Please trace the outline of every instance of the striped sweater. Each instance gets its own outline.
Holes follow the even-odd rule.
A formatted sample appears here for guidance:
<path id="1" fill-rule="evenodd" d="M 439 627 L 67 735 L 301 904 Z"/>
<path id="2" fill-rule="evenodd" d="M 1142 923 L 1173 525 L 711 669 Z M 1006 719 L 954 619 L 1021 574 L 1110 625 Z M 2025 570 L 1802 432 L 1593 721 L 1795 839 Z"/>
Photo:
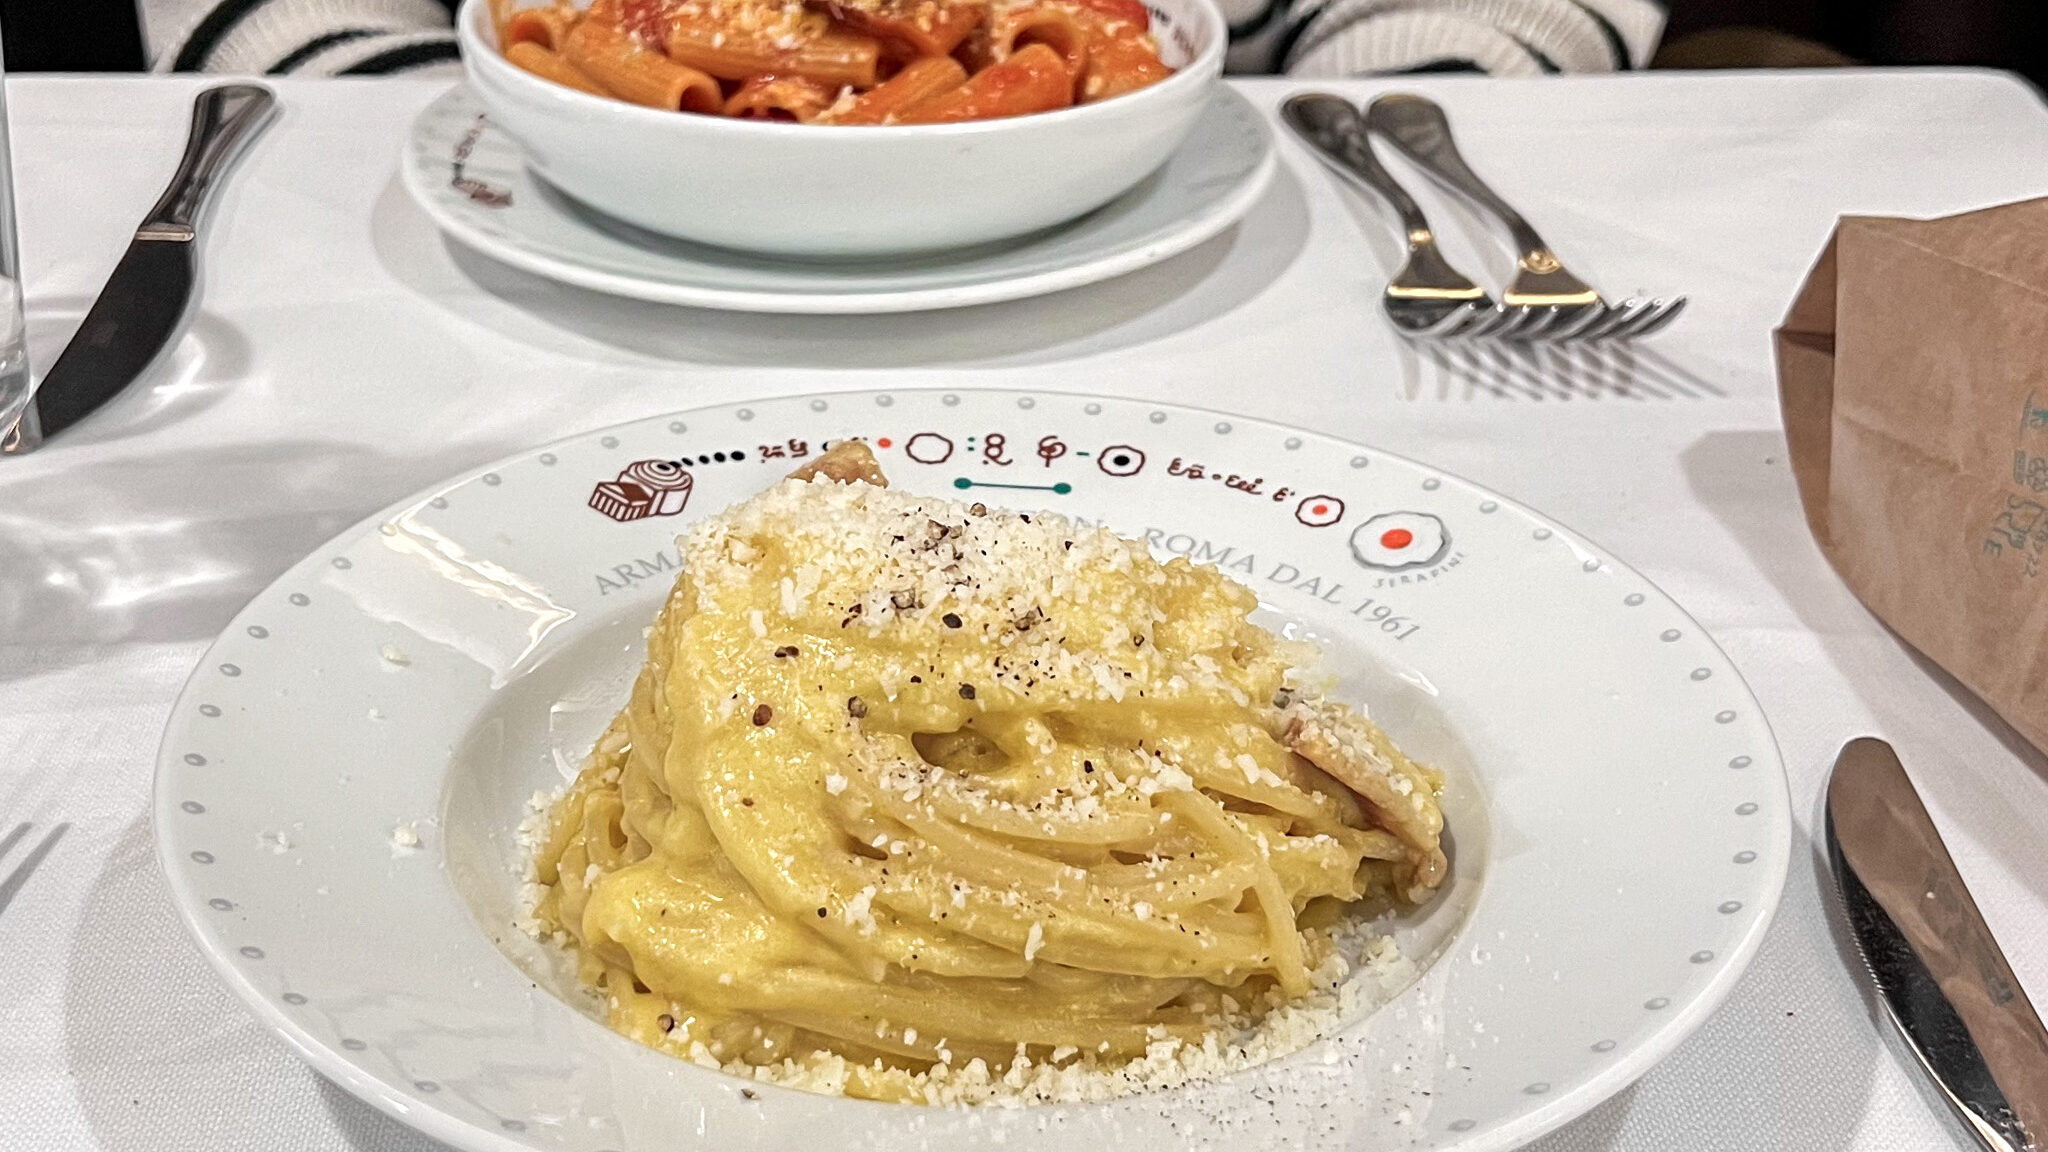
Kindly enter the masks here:
<path id="1" fill-rule="evenodd" d="M 455 73 L 459 66 L 452 25 L 452 0 L 244 0 L 141 0 L 145 39 L 156 71 L 320 76 Z"/>
<path id="2" fill-rule="evenodd" d="M 1503 75 L 1614 71 L 1646 66 L 1666 19 L 1659 0 L 1219 0 L 1232 31 L 1227 68 L 1239 74 L 1274 73 L 1319 77 L 1433 71 L 1467 71 Z M 454 72 L 457 58 L 451 23 L 452 0 L 142 0 L 146 34 L 157 71 L 329 75 Z"/>

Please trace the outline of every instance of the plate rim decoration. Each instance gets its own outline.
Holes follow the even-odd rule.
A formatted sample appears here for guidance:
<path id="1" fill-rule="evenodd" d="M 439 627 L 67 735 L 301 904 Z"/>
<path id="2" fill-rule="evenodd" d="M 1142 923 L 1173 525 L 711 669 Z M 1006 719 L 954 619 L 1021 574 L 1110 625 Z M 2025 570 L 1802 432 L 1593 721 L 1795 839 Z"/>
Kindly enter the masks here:
<path id="1" fill-rule="evenodd" d="M 1114 279 L 1181 255 L 1240 223 L 1267 193 L 1279 169 L 1279 150 L 1271 125 L 1243 93 L 1219 81 L 1189 137 L 1165 164 L 1137 187 L 1078 219 L 1025 237 L 957 252 L 814 265 L 646 235 L 652 242 L 692 254 L 671 258 L 675 279 L 608 269 L 548 242 L 536 242 L 503 223 L 521 217 L 492 215 L 513 204 L 539 200 L 551 217 L 571 219 L 572 231 L 632 247 L 632 227 L 618 223 L 619 238 L 589 220 L 574 219 L 567 195 L 549 188 L 519 160 L 500 185 L 474 179 L 462 168 L 486 145 L 508 149 L 516 162 L 519 145 L 490 119 L 466 80 L 438 96 L 413 119 L 400 150 L 399 176 L 413 203 L 445 234 L 486 257 L 537 276 L 600 293 L 658 303 L 745 313 L 824 315 L 870 315 L 942 310 L 1026 299 Z M 991 275 L 988 271 L 1084 227 L 1090 219 L 1124 205 L 1142 208 L 1157 198 L 1157 182 L 1174 178 L 1179 164 L 1196 149 L 1228 146 L 1224 130 L 1243 128 L 1256 140 L 1256 157 L 1246 151 L 1234 180 L 1220 187 L 1213 178 L 1178 178 L 1204 198 L 1198 211 L 1160 220 L 1144 233 L 1117 240 L 1103 250 L 1078 252 L 1048 267 L 1011 275 Z M 812 277 L 815 287 L 719 285 L 717 276 L 748 275 L 747 264 L 781 276 Z M 837 267 L 885 278 L 873 287 L 833 290 L 821 277 Z M 470 127 L 459 139 L 447 140 L 436 126 L 457 116 L 469 117 Z M 918 264 L 953 259 L 947 278 L 932 284 Z M 660 256 L 654 248 L 634 248 L 643 255 Z"/>
<path id="2" fill-rule="evenodd" d="M 875 388 L 798 394 L 700 406 L 585 431 L 459 473 L 352 524 L 278 577 L 233 619 L 194 669 L 167 721 L 152 788 L 156 854 L 180 917 L 215 973 L 273 1031 L 313 1067 L 372 1105 L 437 1139 L 469 1150 L 788 1147 L 821 1124 L 838 1124 L 852 1147 L 952 1146 L 984 1125 L 987 1136 L 1018 1148 L 1080 1147 L 1102 1126 L 1184 1146 L 1226 1146 L 1282 1131 L 1321 1148 L 1379 1144 L 1488 1152 L 1517 1147 L 1589 1111 L 1656 1065 L 1719 1009 L 1758 954 L 1781 902 L 1793 854 L 1790 788 L 1775 738 L 1752 690 L 1712 636 L 1650 580 L 1581 536 L 1506 496 L 1406 456 L 1266 417 L 1088 392 L 1013 388 Z M 1180 515 L 1184 505 L 1197 510 L 1184 521 L 1166 521 L 1191 531 L 1237 530 L 1271 559 L 1274 539 L 1302 566 L 1288 578 L 1306 577 L 1309 562 L 1325 557 L 1358 583 L 1340 606 L 1381 587 L 1437 611 L 1412 614 L 1447 639 L 1436 667 L 1392 651 L 1402 641 L 1379 615 L 1363 615 L 1371 600 L 1341 614 L 1381 623 L 1354 627 L 1378 645 L 1368 659 L 1414 676 L 1434 699 L 1430 675 L 1450 687 L 1443 707 L 1469 720 L 1478 701 L 1458 698 L 1461 677 L 1467 686 L 1513 680 L 1511 670 L 1477 669 L 1472 636 L 1501 621 L 1525 621 L 1516 639 L 1564 635 L 1555 631 L 1576 620 L 1596 633 L 1578 657 L 1590 669 L 1556 687 L 1530 688 L 1535 703 L 1488 699 L 1521 735 L 1507 753 L 1487 761 L 1473 787 L 1490 795 L 1476 895 L 1468 891 L 1445 945 L 1413 982 L 1386 1004 L 1290 1056 L 1191 1087 L 1129 1097 L 1106 1104 L 941 1108 L 839 1099 L 744 1082 L 643 1048 L 555 999 L 492 942 L 475 906 L 455 891 L 462 883 L 437 841 L 416 860 L 383 859 L 385 843 L 351 839 L 322 843 L 317 821 L 290 863 L 313 863 L 302 872 L 262 872 L 286 850 L 255 832 L 292 814 L 263 808 L 265 787 L 297 805 L 291 812 L 322 813 L 317 819 L 369 821 L 350 812 L 325 813 L 318 798 L 359 797 L 314 780 L 316 769 L 357 754 L 352 744 L 328 730 L 315 745 L 340 750 L 306 758 L 278 783 L 242 784 L 241 748 L 257 758 L 268 739 L 265 728 L 322 736 L 322 727 L 344 718 L 360 724 L 365 700 L 401 711 L 400 697 L 452 694 L 470 714 L 440 721 L 443 735 L 480 716 L 502 684 L 468 684 L 457 673 L 476 679 L 477 667 L 515 684 L 541 639 L 500 669 L 467 650 L 447 649 L 473 662 L 429 674 L 386 645 L 380 666 L 369 640 L 362 651 L 332 648 L 344 631 L 350 639 L 370 634 L 363 621 L 388 622 L 362 596 L 394 587 L 369 564 L 404 522 L 448 531 L 427 534 L 446 545 L 438 558 L 491 569 L 509 582 L 523 579 L 517 566 L 499 566 L 488 546 L 516 557 L 524 549 L 530 563 L 596 564 L 569 546 L 615 529 L 643 543 L 658 529 L 672 537 L 687 498 L 659 508 L 661 494 L 627 491 L 622 498 L 611 475 L 650 445 L 698 445 L 680 461 L 703 475 L 695 515 L 716 511 L 766 478 L 759 464 L 774 463 L 777 477 L 790 465 L 761 458 L 767 453 L 741 451 L 721 473 L 710 457 L 710 437 L 793 452 L 801 435 L 822 437 L 821 427 L 834 426 L 832 435 L 870 435 L 890 473 L 915 491 L 1026 487 L 1011 481 L 1071 476 L 1077 483 L 1034 485 L 1062 498 L 1083 480 L 1103 491 L 1099 507 L 1124 507 L 1122 492 Z M 492 984 L 479 996 L 493 1007 L 526 1005 L 504 1025 L 530 1046 L 573 1035 L 573 1046 L 526 1080 L 500 1082 L 461 1070 L 464 1049 L 490 1046 L 490 1037 L 462 1034 L 435 1003 L 424 1000 L 419 968 L 393 957 L 389 983 L 350 972 L 355 984 L 386 990 L 381 998 L 353 992 L 325 1003 L 317 981 L 294 983 L 289 966 L 341 966 L 340 951 L 358 941 L 331 922 L 320 947 L 244 934 L 244 926 L 269 919 L 279 931 L 311 935 L 344 912 L 308 907 L 317 869 L 334 866 L 370 899 L 453 902 L 463 923 L 436 929 Z M 1616 862 L 1610 850 L 1667 832 L 1666 823 L 1687 835 L 1644 869 L 1642 892 L 1621 900 L 1603 892 L 1571 888 L 1576 900 L 1562 902 L 1565 922 L 1607 932 L 1601 939 L 1548 931 L 1560 910 L 1528 906 L 1537 889 L 1530 868 Z M 519 1097 L 527 1086 L 599 1083 L 609 1090 L 587 1115 L 612 1125 L 602 1139 L 561 1127 L 541 1138 L 532 1123 L 563 1123 L 490 1112 L 490 1100 Z M 1556 699 L 1586 699 L 1579 721 L 1643 711 L 1643 699 L 1592 701 L 1591 688 L 1644 679 L 1650 714 L 1641 726 L 1603 733 L 1603 741 L 1583 747 L 1571 736 L 1516 727 L 1528 710 Z M 1566 831 L 1604 828 L 1605 813 L 1539 806 L 1526 790 L 1531 785 L 1555 786 L 1583 761 L 1616 803 L 1636 805 L 1628 820 L 1614 820 L 1614 840 L 1567 845 Z M 1405 1070 L 1438 1090 L 1420 1117 L 1389 1104 L 1405 1097 L 1375 1080 L 1364 1098 L 1354 1080 L 1386 1070 L 1363 1063 L 1368 1053 L 1384 1061 L 1385 1046 L 1352 1045 L 1361 1036 L 1426 1046 L 1430 1067 Z M 1307 477 L 1316 483 L 1302 489 L 1280 488 L 1279 499 L 1242 496 L 1265 480 L 1178 487 L 1198 475 L 1193 453 L 1250 462 L 1266 477 Z M 961 470 L 988 457 L 985 433 L 980 450 L 959 453 L 948 433 L 992 426 L 1069 429 L 1031 443 L 1023 436 L 1004 438 L 1022 469 Z M 436 813 L 449 814 L 449 784 L 462 764 L 455 741 L 445 749 L 412 748 L 415 774 L 403 783 L 425 795 L 431 782 Z M 687 1106 L 691 1115 L 711 1119 L 707 1144 L 618 1111 L 656 1080 L 672 1098 L 654 1092 L 650 1109 Z M 319 687 L 343 703 L 302 705 L 287 725 L 275 700 L 300 681 L 291 677 L 309 666 L 318 674 L 321 660 L 329 674 Z M 1537 971 L 1542 960 L 1611 948 L 1636 966 L 1576 974 Z M 1674 885 L 1699 897 L 1709 886 L 1694 852 L 1732 852 L 1734 869 L 1698 907 L 1675 908 Z M 1532 1052 L 1557 1059 L 1558 1075 L 1512 1084 L 1507 1065 L 1528 1062 Z M 373 1043 L 376 1033 L 358 1026 L 369 1018 L 403 1021 L 411 1048 Z M 1192 1094 L 1214 1096 L 1217 1109 L 1239 1097 L 1258 1100 L 1257 1116 L 1201 1111 Z M 1339 1116 L 1314 1118 L 1322 1127 L 1230 1128 L 1230 1124 L 1306 1125 L 1307 1104 L 1344 1105 Z M 1528 587 L 1551 598 L 1527 608 L 1503 603 L 1496 586 Z M 296 904 L 241 907 L 245 891 L 268 884 Z M 1600 1018 L 1592 1021 L 1560 1015 L 1572 997 L 1601 997 Z M 1480 1043 L 1502 1044 L 1504 1029 L 1470 1028 L 1504 1020 L 1531 1026 L 1509 1038 L 1489 1065 Z M 1657 922 L 1629 921 L 1610 928 L 1609 908 L 1658 908 Z M 947 444 L 915 453 L 909 427 L 924 422 Z M 493 524 L 530 524 L 529 538 L 493 545 Z M 534 484 L 574 503 L 545 513 L 534 512 Z M 1489 727 L 1452 734 L 1498 752 L 1503 737 Z M 1519 941 L 1484 932 L 1507 923 L 1523 931 L 1520 968 L 1506 955 Z M 1443 1108 L 1445 1101 L 1483 1104 L 1484 1124 Z M 1549 1008 L 1511 998 L 1560 984 Z M 1658 988 L 1648 999 L 1610 1002 L 1625 986 Z M 1371 539 L 1357 534 L 1386 516 L 1408 517 Z M 1732 801 L 1718 816 L 1685 805 L 1710 799 Z M 1300 1100 L 1291 1113 L 1272 1096 L 1276 1083 Z M 1079 434 L 1119 437 L 1094 454 Z M 323 620 L 339 614 L 339 622 L 291 628 L 279 621 Z M 1428 555 L 1384 555 L 1417 541 Z M 1676 803 L 1659 808 L 1667 784 L 1678 783 Z M 1114 486 L 1146 470 L 1143 486 L 1119 489 Z M 447 641 L 428 638 L 425 665 Z M 1179 455 L 1139 447 L 1169 440 Z M 674 572 L 648 573 L 663 592 Z M 589 630 L 612 627 L 592 609 Z M 1552 1040 L 1558 1031 L 1611 1030 Z M 963 474 L 943 485 L 937 465 Z M 1169 552 L 1182 535 L 1152 539 Z M 1469 581 L 1468 592 L 1444 592 L 1452 581 Z M 1482 1052 L 1470 1058 L 1459 1079 L 1459 1053 Z M 499 987 L 515 987 L 522 1000 L 507 1000 Z M 343 664 L 344 656 L 370 668 L 367 673 Z M 902 475 L 914 462 L 934 469 Z M 1224 514 L 1201 515 L 1202 500 Z M 1077 515 L 1090 515 L 1085 501 L 1070 507 Z M 575 638 L 564 628 L 557 650 Z M 1560 824 L 1527 824 L 1536 815 Z M 1479 1015 L 1489 1005 L 1505 1017 Z M 586 604 L 561 592 L 563 604 Z"/>

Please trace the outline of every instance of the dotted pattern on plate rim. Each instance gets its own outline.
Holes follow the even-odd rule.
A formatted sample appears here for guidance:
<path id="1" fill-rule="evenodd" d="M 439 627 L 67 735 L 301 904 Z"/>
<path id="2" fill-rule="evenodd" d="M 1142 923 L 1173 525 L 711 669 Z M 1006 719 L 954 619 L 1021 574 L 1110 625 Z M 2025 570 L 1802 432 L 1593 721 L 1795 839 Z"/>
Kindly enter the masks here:
<path id="1" fill-rule="evenodd" d="M 1710 965 L 1718 956 L 1713 949 L 1698 949 L 1688 956 L 1690 965 Z M 239 945 L 236 953 L 251 962 L 266 959 L 266 952 L 257 945 Z M 189 860 L 202 866 L 216 863 L 212 852 L 199 848 L 188 853 Z M 1657 1012 L 1669 1007 L 1671 998 L 1659 995 L 1644 1001 L 1643 1010 Z M 341 1047 L 352 1052 L 366 1051 L 368 1045 L 357 1037 L 340 1038 Z M 1716 907 L 1722 915 L 1734 915 L 1745 906 L 1740 900 L 1725 900 Z M 1551 1091 L 1549 1083 L 1540 1081 L 1526 1085 L 1521 1092 L 1534 1097 Z M 279 999 L 295 1007 L 307 1005 L 308 997 L 298 992 L 285 992 Z M 417 1090 L 431 1094 L 441 1091 L 441 1084 L 423 1078 L 412 1083 Z M 224 677 L 240 677 L 243 669 L 234 662 L 222 662 L 217 669 Z M 180 809 L 191 815 L 203 815 L 207 809 L 195 799 L 181 802 Z M 1712 716 L 1716 724 L 1730 724 L 1739 716 L 1735 710 L 1725 708 Z M 196 706 L 200 715 L 213 719 L 223 715 L 219 705 L 207 703 Z M 1736 866 L 1754 863 L 1758 853 L 1745 849 L 1731 857 Z M 233 911 L 235 903 L 217 896 L 206 903 L 217 912 Z M 1458 1119 L 1446 1125 L 1450 1131 L 1465 1132 L 1477 1126 L 1475 1120 Z M 244 630 L 250 638 L 261 641 L 271 636 L 263 625 L 250 625 Z M 1709 680 L 1713 669 L 1699 665 L 1687 673 L 1694 682 Z M 499 1124 L 508 1133 L 526 1130 L 525 1122 L 505 1117 Z M 477 478 L 488 487 L 502 486 L 502 474 L 488 471 Z M 1616 1040 L 1604 1039 L 1592 1043 L 1591 1050 L 1602 1054 L 1615 1050 Z M 1639 607 L 1647 601 L 1643 593 L 1631 592 L 1622 599 L 1626 607 Z M 1754 762 L 1749 755 L 1737 755 L 1727 763 L 1731 769 L 1745 769 Z M 182 755 L 185 763 L 198 768 L 209 763 L 203 755 L 193 752 Z M 1754 815 L 1760 805 L 1745 801 L 1734 808 L 1736 816 Z M 310 597 L 300 591 L 288 595 L 288 602 L 299 607 L 311 605 Z M 335 556 L 329 562 L 336 570 L 349 570 L 353 565 L 347 556 Z M 1658 639 L 1669 644 L 1683 638 L 1675 627 L 1661 632 Z M 542 466 L 552 466 L 560 460 L 555 452 L 544 452 L 536 458 Z M 823 398 L 811 398 L 808 405 L 814 413 L 826 411 L 830 404 Z M 1582 564 L 1583 571 L 1594 572 L 1604 568 L 1599 558 L 1588 558 Z M 1433 492 L 1441 487 L 1441 479 L 1431 476 L 1421 482 L 1422 489 Z M 1230 421 L 1217 421 L 1212 429 L 1221 436 L 1234 432 Z M 1169 415 L 1156 409 L 1147 417 L 1152 424 L 1165 424 Z M 895 397 L 885 393 L 873 397 L 879 407 L 892 407 Z M 1354 470 L 1368 466 L 1370 457 L 1357 455 L 1348 462 Z M 1555 535 L 1548 527 L 1539 527 L 1531 535 L 1540 542 Z M 1499 508 L 1498 501 L 1486 500 L 1479 505 L 1479 512 L 1490 514 Z M 618 437 L 606 434 L 599 441 L 607 450 L 619 446 Z M 1028 410 L 1037 405 L 1033 396 L 1018 397 L 1017 407 Z M 1291 452 L 1303 445 L 1301 437 L 1288 437 L 1282 445 Z M 738 420 L 752 420 L 756 413 L 748 407 L 735 410 Z M 686 421 L 670 421 L 669 431 L 680 434 L 688 430 Z M 1103 412 L 1101 403 L 1088 402 L 1083 410 L 1091 416 Z M 948 393 L 941 400 L 948 407 L 960 404 L 959 395 Z M 447 498 L 438 496 L 430 502 L 437 508 L 447 508 Z"/>

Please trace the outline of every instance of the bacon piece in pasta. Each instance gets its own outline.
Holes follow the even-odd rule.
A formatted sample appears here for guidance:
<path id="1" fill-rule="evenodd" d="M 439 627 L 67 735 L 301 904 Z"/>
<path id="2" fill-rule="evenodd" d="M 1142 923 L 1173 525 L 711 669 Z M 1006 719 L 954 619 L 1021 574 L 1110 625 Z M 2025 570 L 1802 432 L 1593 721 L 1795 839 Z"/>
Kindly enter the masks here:
<path id="1" fill-rule="evenodd" d="M 1323 701 L 1298 700 L 1287 707 L 1282 742 L 1301 757 L 1354 792 L 1406 849 L 1396 877 L 1399 898 L 1415 904 L 1427 898 L 1446 875 L 1447 861 L 1439 843 L 1444 823 L 1435 795 L 1442 782 L 1435 772 L 1409 759 L 1375 725 L 1345 708 Z"/>
<path id="2" fill-rule="evenodd" d="M 810 480 L 820 475 L 839 483 L 865 482 L 878 487 L 888 487 L 888 481 L 879 464 L 864 441 L 850 439 L 839 443 L 811 462 L 796 469 L 789 474 L 789 479 Z"/>

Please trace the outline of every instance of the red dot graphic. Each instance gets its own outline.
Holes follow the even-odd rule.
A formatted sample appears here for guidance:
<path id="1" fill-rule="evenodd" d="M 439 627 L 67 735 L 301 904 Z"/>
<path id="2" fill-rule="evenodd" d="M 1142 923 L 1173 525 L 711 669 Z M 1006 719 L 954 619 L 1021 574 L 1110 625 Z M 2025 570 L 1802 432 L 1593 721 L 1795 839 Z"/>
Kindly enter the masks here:
<path id="1" fill-rule="evenodd" d="M 876 444 L 880 447 L 885 449 L 892 446 L 892 440 L 887 437 L 877 438 Z"/>
<path id="2" fill-rule="evenodd" d="M 1383 534 L 1380 541 L 1383 546 L 1391 550 L 1396 550 L 1404 548 L 1410 545 L 1414 539 L 1413 533 L 1407 529 L 1396 528 L 1388 531 Z"/>
<path id="3" fill-rule="evenodd" d="M 1328 510 L 1328 506 L 1322 503 L 1318 503 L 1312 506 L 1310 510 L 1311 514 L 1319 516 L 1327 514 Z"/>

